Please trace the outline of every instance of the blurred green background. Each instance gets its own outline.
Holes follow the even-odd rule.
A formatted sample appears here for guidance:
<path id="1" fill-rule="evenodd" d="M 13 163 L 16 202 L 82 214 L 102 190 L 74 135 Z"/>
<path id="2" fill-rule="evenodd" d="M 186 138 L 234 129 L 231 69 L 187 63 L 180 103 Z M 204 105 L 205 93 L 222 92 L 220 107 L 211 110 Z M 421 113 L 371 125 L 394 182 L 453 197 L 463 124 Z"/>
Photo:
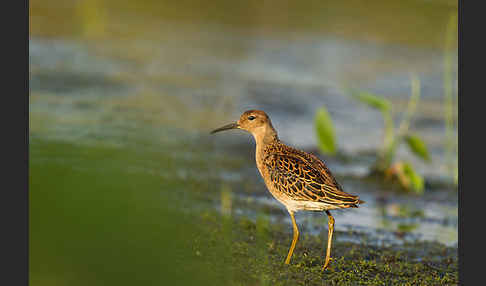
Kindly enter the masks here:
<path id="1" fill-rule="evenodd" d="M 254 164 L 254 144 L 248 134 L 234 132 L 211 137 L 208 131 L 235 120 L 246 109 L 263 109 L 269 114 L 283 141 L 301 149 L 315 153 L 325 160 L 346 191 L 360 195 L 367 203 L 362 209 L 335 213 L 336 229 L 343 232 L 352 229 L 368 234 L 373 245 L 400 245 L 408 241 L 434 241 L 453 248 L 457 247 L 457 63 L 457 1 L 442 0 L 422 1 L 190 1 L 34 0 L 30 2 L 29 74 L 30 78 L 29 118 L 30 280 L 32 285 L 242 285 L 293 284 L 294 275 L 280 277 L 274 267 L 285 254 L 290 243 L 291 227 L 285 211 L 268 194 Z M 420 100 L 406 126 L 427 146 L 428 161 L 416 156 L 404 146 L 396 149 L 396 162 L 407 162 L 425 181 L 421 195 L 396 189 L 394 185 L 370 178 L 367 174 L 382 146 L 386 127 L 381 112 L 367 108 L 348 95 L 348 89 L 365 91 L 387 102 L 393 110 L 391 117 L 398 129 L 409 107 L 412 92 L 411 75 L 419 80 Z M 326 223 L 322 215 L 307 212 L 296 217 L 303 231 L 324 238 Z M 326 107 L 336 153 L 326 153 L 316 119 L 320 107 Z M 362 243 L 361 238 L 341 234 L 342 239 Z M 310 249 L 317 257 L 322 249 Z"/>

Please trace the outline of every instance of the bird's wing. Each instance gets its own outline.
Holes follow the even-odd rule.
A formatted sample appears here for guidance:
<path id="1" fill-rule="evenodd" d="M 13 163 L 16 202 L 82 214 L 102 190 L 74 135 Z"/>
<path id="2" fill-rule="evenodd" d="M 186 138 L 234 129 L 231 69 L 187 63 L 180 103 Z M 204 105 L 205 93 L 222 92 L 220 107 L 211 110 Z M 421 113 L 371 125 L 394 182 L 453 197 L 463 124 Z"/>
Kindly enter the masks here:
<path id="1" fill-rule="evenodd" d="M 265 166 L 269 172 L 271 180 L 276 188 L 294 200 L 303 200 L 319 202 L 335 205 L 347 205 L 352 206 L 361 203 L 358 196 L 353 195 L 343 192 L 340 186 L 323 162 L 313 155 L 296 150 L 292 150 L 292 152 L 282 152 L 272 153 L 266 156 L 264 160 Z"/>

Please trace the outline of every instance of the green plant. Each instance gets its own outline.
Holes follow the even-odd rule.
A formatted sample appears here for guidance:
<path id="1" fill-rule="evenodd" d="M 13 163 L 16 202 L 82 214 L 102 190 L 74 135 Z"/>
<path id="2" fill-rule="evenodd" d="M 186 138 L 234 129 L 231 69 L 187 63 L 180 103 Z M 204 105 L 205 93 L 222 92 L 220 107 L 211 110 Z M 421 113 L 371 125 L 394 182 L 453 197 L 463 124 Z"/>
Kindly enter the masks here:
<path id="1" fill-rule="evenodd" d="M 330 114 L 324 106 L 317 111 L 315 118 L 315 129 L 317 136 L 318 146 L 321 152 L 325 154 L 332 155 L 336 155 L 336 145 L 335 134 L 332 120 Z"/>
<path id="2" fill-rule="evenodd" d="M 414 74 L 411 78 L 411 95 L 403 118 L 400 123 L 398 130 L 396 132 L 394 126 L 392 105 L 390 101 L 381 97 L 365 91 L 350 90 L 349 94 L 354 98 L 370 107 L 380 111 L 383 117 L 385 130 L 383 146 L 378 153 L 377 159 L 372 168 L 373 173 L 385 174 L 385 178 L 395 177 L 405 189 L 414 191 L 417 193 L 422 193 L 424 188 L 423 178 L 414 169 L 410 163 L 402 161 L 395 162 L 395 157 L 396 151 L 401 144 L 405 143 L 413 154 L 426 162 L 430 162 L 430 157 L 425 143 L 418 135 L 414 134 L 409 131 L 409 126 L 416 109 L 417 104 L 420 98 L 420 80 Z"/>

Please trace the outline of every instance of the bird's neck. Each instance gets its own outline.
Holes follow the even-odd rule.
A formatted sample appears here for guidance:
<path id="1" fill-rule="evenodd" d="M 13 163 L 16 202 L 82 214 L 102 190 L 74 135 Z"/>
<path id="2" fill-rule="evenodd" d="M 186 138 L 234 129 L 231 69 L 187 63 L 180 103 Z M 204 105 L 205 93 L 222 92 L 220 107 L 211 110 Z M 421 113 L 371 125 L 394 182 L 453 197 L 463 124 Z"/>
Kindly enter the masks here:
<path id="1" fill-rule="evenodd" d="M 263 147 L 273 143 L 277 140 L 278 140 L 278 136 L 277 133 L 274 128 L 270 125 L 265 125 L 267 126 L 263 126 L 261 130 L 257 130 L 259 131 L 252 134 L 255 140 L 257 146 Z"/>
<path id="2" fill-rule="evenodd" d="M 253 133 L 253 137 L 255 138 L 256 146 L 256 156 L 257 166 L 263 159 L 264 155 L 264 151 L 266 147 L 272 144 L 273 144 L 279 140 L 277 133 L 273 127 L 274 126 L 268 125 L 263 127 L 264 129 L 259 132 Z"/>

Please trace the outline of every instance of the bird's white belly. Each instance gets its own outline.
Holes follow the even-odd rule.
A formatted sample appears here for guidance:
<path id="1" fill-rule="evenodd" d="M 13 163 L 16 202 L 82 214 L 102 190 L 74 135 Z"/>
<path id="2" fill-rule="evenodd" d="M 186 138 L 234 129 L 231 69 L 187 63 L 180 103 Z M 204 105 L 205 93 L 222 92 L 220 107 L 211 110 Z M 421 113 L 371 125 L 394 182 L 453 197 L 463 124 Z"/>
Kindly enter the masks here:
<path id="1" fill-rule="evenodd" d="M 267 188 L 274 198 L 276 199 L 286 207 L 289 212 L 296 212 L 301 210 L 316 211 L 321 211 L 333 209 L 337 208 L 336 206 L 328 204 L 321 202 L 316 202 L 299 200 L 294 200 L 285 194 L 280 192 L 273 187 L 273 182 L 265 180 L 265 184 Z"/>
<path id="2" fill-rule="evenodd" d="M 336 209 L 336 206 L 328 204 L 321 202 L 301 201 L 289 200 L 286 206 L 289 211 L 293 211 L 294 212 L 302 210 L 313 211 L 321 211 L 333 209 Z"/>

